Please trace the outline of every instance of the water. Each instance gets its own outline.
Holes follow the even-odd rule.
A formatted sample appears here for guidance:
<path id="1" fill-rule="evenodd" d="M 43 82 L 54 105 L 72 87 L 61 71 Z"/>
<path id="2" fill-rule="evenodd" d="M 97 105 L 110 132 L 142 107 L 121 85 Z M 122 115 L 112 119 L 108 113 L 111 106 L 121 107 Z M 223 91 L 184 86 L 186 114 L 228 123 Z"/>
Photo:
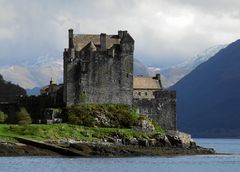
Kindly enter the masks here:
<path id="1" fill-rule="evenodd" d="M 66 171 L 77 172 L 90 172 L 94 171 L 99 172 L 163 172 L 236 172 L 240 171 L 240 139 L 196 139 L 199 144 L 206 147 L 211 147 L 215 148 L 218 152 L 229 153 L 233 153 L 230 155 L 215 155 L 193 156 L 186 156 L 164 157 L 147 157 L 125 158 L 73 158 L 29 157 L 0 157 L 0 172 L 32 172 L 30 171 L 38 172 L 68 172 Z"/>

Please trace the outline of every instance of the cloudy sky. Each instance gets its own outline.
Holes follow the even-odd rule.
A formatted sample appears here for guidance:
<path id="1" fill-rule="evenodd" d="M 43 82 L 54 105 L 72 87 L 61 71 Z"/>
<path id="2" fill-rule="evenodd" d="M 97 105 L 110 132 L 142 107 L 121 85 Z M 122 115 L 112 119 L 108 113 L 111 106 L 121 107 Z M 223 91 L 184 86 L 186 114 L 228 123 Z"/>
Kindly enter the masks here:
<path id="1" fill-rule="evenodd" d="M 99 33 L 104 32 L 114 34 L 121 29 L 128 30 L 135 40 L 135 57 L 139 59 L 149 66 L 165 67 L 179 63 L 191 57 L 205 49 L 218 44 L 224 44 L 232 42 L 240 38 L 240 0 L 146 0 L 45 0 L 0 0 L 0 65 L 12 64 L 28 60 L 33 62 L 37 57 L 46 55 L 55 56 L 61 58 L 63 49 L 67 44 L 68 29 L 73 28 L 75 33 Z"/>

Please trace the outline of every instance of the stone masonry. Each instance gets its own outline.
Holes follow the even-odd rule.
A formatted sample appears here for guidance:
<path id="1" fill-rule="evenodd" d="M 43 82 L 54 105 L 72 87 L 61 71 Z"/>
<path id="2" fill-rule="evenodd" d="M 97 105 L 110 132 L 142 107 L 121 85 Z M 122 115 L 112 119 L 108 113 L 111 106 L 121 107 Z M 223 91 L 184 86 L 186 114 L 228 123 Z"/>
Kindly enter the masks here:
<path id="1" fill-rule="evenodd" d="M 152 99 L 139 99 L 135 98 L 133 102 L 134 105 L 137 109 L 139 113 L 147 115 L 154 120 L 159 123 L 160 126 L 168 130 L 176 130 L 176 92 L 174 91 L 163 90 L 159 90 L 154 92 L 154 98 Z"/>
<path id="2" fill-rule="evenodd" d="M 132 105 L 133 95 L 133 63 L 134 41 L 133 39 L 127 31 L 119 31 L 117 35 L 108 35 L 104 33 L 99 35 L 81 34 L 73 34 L 73 30 L 69 29 L 69 48 L 64 49 L 64 101 L 68 107 L 75 104 L 92 103 L 100 104 L 104 103 L 125 104 Z"/>
<path id="3" fill-rule="evenodd" d="M 127 31 L 118 31 L 118 35 L 108 35 L 102 32 L 100 35 L 86 34 L 73 34 L 73 30 L 69 28 L 69 47 L 65 49 L 63 54 L 64 64 L 64 71 L 63 98 L 66 106 L 69 106 L 79 104 L 102 104 L 106 103 L 119 104 L 126 104 L 134 107 L 142 114 L 147 115 L 158 122 L 163 128 L 170 130 L 176 130 L 176 92 L 172 91 L 163 90 L 161 83 L 160 74 L 158 74 L 154 77 L 148 77 L 138 76 L 133 78 L 133 64 L 134 40 Z"/>

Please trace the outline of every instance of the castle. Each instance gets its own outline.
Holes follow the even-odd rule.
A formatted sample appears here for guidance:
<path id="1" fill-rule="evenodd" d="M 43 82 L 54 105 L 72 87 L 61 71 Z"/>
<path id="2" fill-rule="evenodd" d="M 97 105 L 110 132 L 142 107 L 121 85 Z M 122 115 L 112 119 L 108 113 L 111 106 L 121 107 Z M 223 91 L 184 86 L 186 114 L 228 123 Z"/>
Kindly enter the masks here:
<path id="1" fill-rule="evenodd" d="M 161 83 L 160 74 L 158 74 L 154 77 L 133 76 L 133 64 L 134 40 L 127 31 L 118 31 L 118 35 L 108 35 L 102 32 L 100 35 L 86 34 L 74 34 L 72 29 L 69 29 L 69 47 L 64 49 L 63 57 L 64 63 L 64 83 L 63 98 L 66 105 L 69 106 L 77 104 L 84 104 L 88 103 L 99 104 L 109 103 L 118 104 L 126 104 L 135 107 L 140 113 L 145 114 L 154 119 L 165 129 L 176 130 L 176 92 L 164 90 Z"/>
<path id="2" fill-rule="evenodd" d="M 107 35 L 103 33 L 99 35 L 73 34 L 73 30 L 69 29 L 69 48 L 64 50 L 64 101 L 67 106 L 84 103 L 119 103 L 132 105 L 133 95 L 133 63 L 134 41 L 133 39 L 127 31 L 119 31 L 117 35 Z"/>

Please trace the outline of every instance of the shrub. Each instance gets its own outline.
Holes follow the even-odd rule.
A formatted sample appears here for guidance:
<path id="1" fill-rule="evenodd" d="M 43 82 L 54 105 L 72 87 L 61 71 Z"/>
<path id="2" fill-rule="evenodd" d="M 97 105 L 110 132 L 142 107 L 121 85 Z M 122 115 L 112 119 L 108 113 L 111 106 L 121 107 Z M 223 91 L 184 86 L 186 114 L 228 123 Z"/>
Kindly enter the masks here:
<path id="1" fill-rule="evenodd" d="M 31 124 L 32 123 L 32 119 L 31 119 L 30 115 L 25 108 L 20 108 L 20 110 L 21 111 L 17 112 L 17 116 L 18 124 L 23 124 L 21 125 L 26 124 Z"/>
<path id="2" fill-rule="evenodd" d="M 68 122 L 71 124 L 75 124 L 87 126 L 89 127 L 93 127 L 95 122 L 95 120 L 92 114 L 91 113 L 91 108 L 86 105 L 82 106 L 74 106 L 69 109 L 68 116 Z"/>
<path id="3" fill-rule="evenodd" d="M 8 116 L 8 115 L 1 111 L 0 112 L 0 123 L 4 123 L 6 120 Z"/>
<path id="4" fill-rule="evenodd" d="M 92 127 L 94 126 L 103 127 L 108 127 L 127 128 L 131 128 L 137 121 L 140 115 L 136 113 L 134 109 L 133 110 L 130 106 L 119 104 L 82 104 L 84 105 L 79 105 L 70 107 L 68 113 L 68 122 L 72 124 L 76 124 L 81 125 Z"/>

